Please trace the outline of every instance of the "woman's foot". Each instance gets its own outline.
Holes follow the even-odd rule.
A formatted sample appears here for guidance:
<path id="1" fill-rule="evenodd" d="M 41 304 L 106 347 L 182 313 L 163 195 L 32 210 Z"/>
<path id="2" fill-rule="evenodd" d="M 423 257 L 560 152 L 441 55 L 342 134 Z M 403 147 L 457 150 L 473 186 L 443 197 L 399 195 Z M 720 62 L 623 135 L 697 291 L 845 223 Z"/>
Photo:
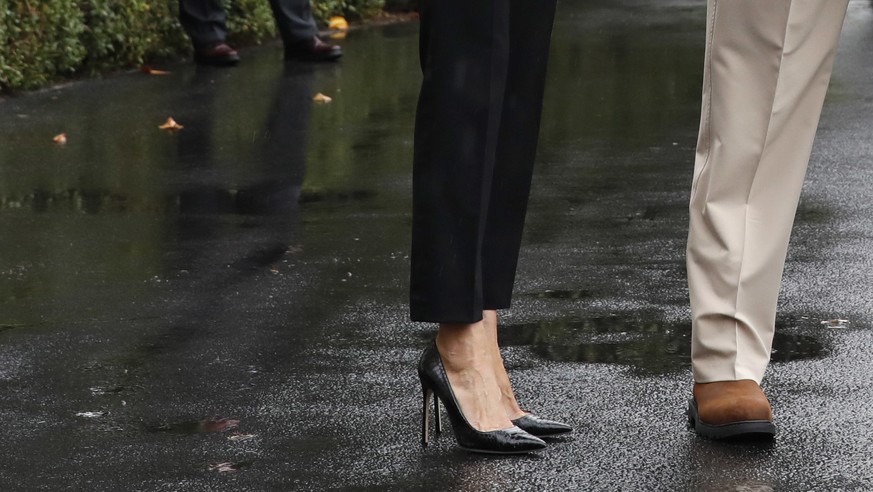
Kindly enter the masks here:
<path id="1" fill-rule="evenodd" d="M 497 312 L 493 310 L 487 310 L 483 312 L 483 323 L 488 339 L 488 346 L 491 354 L 492 362 L 492 367 L 501 395 L 501 402 L 507 417 L 511 420 L 516 420 L 529 414 L 521 409 L 517 401 L 502 358 L 499 347 L 497 329 L 498 325 Z"/>
<path id="2" fill-rule="evenodd" d="M 418 363 L 418 373 L 422 386 L 422 445 L 427 446 L 429 439 L 429 422 L 431 414 L 430 399 L 434 398 L 435 431 L 440 432 L 439 403 L 441 401 L 452 423 L 452 429 L 458 444 L 463 449 L 473 452 L 493 454 L 522 454 L 540 450 L 546 447 L 545 442 L 517 426 L 513 426 L 483 432 L 474 427 L 461 408 L 448 377 L 445 365 L 435 343 L 423 351 Z M 492 408 L 497 408 L 499 414 L 503 414 L 498 399 Z M 472 388 L 473 396 L 480 393 L 480 388 Z M 475 396 L 469 406 L 476 406 L 477 402 Z M 471 413 L 480 413 L 474 409 L 467 409 Z M 478 425 L 482 427 L 488 426 L 480 421 Z"/>
<path id="3" fill-rule="evenodd" d="M 484 323 L 480 322 L 472 324 L 440 324 L 436 340 L 436 344 L 456 400 L 468 422 L 477 430 L 484 432 L 514 427 L 502 403 L 501 391 L 494 369 L 495 365 L 491 341 Z"/>

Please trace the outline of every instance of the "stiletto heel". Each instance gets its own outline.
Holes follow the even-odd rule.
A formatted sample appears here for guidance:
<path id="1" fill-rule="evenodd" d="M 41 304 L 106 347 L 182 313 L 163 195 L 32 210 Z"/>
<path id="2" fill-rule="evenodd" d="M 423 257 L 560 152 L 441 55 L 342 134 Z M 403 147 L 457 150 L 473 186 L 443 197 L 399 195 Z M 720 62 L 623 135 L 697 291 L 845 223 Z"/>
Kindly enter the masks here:
<path id="1" fill-rule="evenodd" d="M 441 421 L 441 417 L 439 407 L 439 398 L 434 394 L 434 407 L 433 407 L 435 426 L 435 433 L 439 434 L 442 432 Z"/>
<path id="2" fill-rule="evenodd" d="M 422 446 L 427 447 L 429 440 L 429 414 L 430 408 L 429 401 L 434 392 L 428 387 L 423 379 L 422 382 L 423 402 L 422 415 L 421 438 Z"/>
<path id="3" fill-rule="evenodd" d="M 461 448 L 474 452 L 497 454 L 521 454 L 546 448 L 545 442 L 515 426 L 505 429 L 483 432 L 474 428 L 464 416 L 454 395 L 439 353 L 434 343 L 422 353 L 418 368 L 418 372 L 422 385 L 424 396 L 424 415 L 422 431 L 422 443 L 427 444 L 429 414 L 430 410 L 429 399 L 432 392 L 435 402 L 435 427 L 440 428 L 438 400 L 441 399 L 450 419 L 456 440 Z"/>

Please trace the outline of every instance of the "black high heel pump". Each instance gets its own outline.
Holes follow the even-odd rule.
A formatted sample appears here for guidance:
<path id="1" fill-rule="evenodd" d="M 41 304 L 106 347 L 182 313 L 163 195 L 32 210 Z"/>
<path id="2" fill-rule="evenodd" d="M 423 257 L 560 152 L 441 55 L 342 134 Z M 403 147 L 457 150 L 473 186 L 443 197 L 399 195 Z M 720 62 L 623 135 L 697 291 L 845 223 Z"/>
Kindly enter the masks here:
<path id="1" fill-rule="evenodd" d="M 435 343 L 422 352 L 418 368 L 418 372 L 422 387 L 423 397 L 422 445 L 427 446 L 429 437 L 428 424 L 430 413 L 430 397 L 434 396 L 435 432 L 441 432 L 441 424 L 439 416 L 439 400 L 441 399 L 448 413 L 457 442 L 461 448 L 473 452 L 495 454 L 518 454 L 531 452 L 545 448 L 547 443 L 515 426 L 505 429 L 484 432 L 476 429 L 467 421 L 456 400 Z"/>

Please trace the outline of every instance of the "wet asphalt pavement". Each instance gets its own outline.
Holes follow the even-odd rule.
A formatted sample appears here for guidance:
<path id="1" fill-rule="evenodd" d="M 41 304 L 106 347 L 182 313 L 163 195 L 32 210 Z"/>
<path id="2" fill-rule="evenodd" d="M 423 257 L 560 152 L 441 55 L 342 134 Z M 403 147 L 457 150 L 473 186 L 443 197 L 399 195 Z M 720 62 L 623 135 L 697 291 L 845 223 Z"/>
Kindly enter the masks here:
<path id="1" fill-rule="evenodd" d="M 243 50 L 244 62 L 236 69 L 212 70 L 181 64 L 168 67 L 170 75 L 125 74 L 0 101 L 0 421 L 0 490 L 188 491 L 248 490 L 873 490 L 873 296 L 873 13 L 870 1 L 852 2 L 789 254 L 772 363 L 764 385 L 774 405 L 779 434 L 775 442 L 740 445 L 702 441 L 687 429 L 684 410 L 689 391 L 689 314 L 683 262 L 688 198 L 699 111 L 705 6 L 701 0 L 563 0 L 556 24 L 540 151 L 514 305 L 502 318 L 507 363 L 523 403 L 538 414 L 574 423 L 578 431 L 537 455 L 509 458 L 475 456 L 458 450 L 447 433 L 425 450 L 419 446 L 420 393 L 413 368 L 434 327 L 408 322 L 405 304 L 410 220 L 411 129 L 419 79 L 415 23 L 353 31 L 343 43 L 348 55 L 337 65 L 283 64 L 279 44 Z M 170 115 L 186 128 L 172 134 L 156 128 Z M 334 98 L 330 104 L 315 105 L 310 98 L 319 91 Z M 67 145 L 52 144 L 54 134 L 67 133 Z"/>

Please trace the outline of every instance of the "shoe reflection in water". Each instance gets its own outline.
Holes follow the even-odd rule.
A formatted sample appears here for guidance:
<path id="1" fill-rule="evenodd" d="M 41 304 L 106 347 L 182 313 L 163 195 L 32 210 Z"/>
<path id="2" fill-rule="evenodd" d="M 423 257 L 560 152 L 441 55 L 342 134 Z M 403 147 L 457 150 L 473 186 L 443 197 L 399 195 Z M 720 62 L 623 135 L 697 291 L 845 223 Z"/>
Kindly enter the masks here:
<path id="1" fill-rule="evenodd" d="M 524 453 L 544 448 L 546 443 L 532 434 L 549 435 L 570 432 L 570 426 L 534 417 L 519 408 L 503 364 L 497 341 L 497 310 L 509 307 L 519 251 L 537 141 L 555 0 L 518 0 L 474 3 L 462 0 L 425 0 L 421 7 L 421 50 L 423 78 L 416 121 L 413 181 L 413 225 L 410 308 L 413 321 L 439 323 L 437 339 L 421 356 L 418 371 L 423 393 L 422 443 L 429 443 L 430 398 L 444 402 L 460 447 L 482 453 Z M 439 432 L 439 404 L 435 404 L 435 428 Z"/>

